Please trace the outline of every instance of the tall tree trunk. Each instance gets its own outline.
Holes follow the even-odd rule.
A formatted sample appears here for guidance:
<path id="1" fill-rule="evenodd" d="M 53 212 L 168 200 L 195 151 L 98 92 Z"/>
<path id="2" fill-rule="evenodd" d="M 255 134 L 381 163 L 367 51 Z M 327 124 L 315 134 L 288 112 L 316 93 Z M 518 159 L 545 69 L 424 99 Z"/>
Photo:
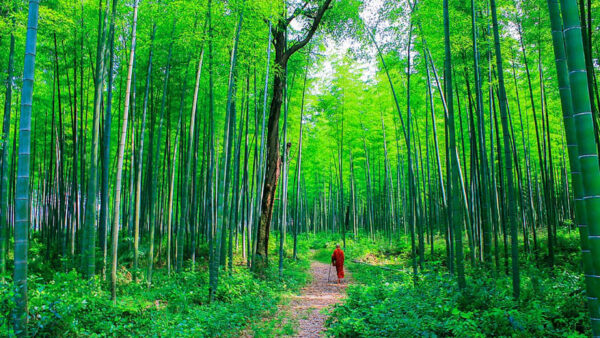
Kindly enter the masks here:
<path id="1" fill-rule="evenodd" d="M 262 197 L 264 193 L 264 187 L 263 183 L 265 178 L 265 172 L 263 163 L 265 159 L 264 150 L 265 152 L 265 127 L 268 91 L 269 76 L 271 55 L 272 24 L 269 21 L 269 30 L 267 50 L 267 58 L 264 89 L 263 94 L 263 105 L 261 133 L 260 151 L 257 170 L 258 171 L 257 178 L 256 211 L 257 214 L 262 213 L 261 209 L 262 207 Z M 256 255 L 258 247 L 258 236 L 261 217 L 257 217 L 257 223 L 254 227 L 253 239 L 254 239 L 252 251 L 252 269 L 256 271 L 257 267 L 256 262 Z"/>
<path id="2" fill-rule="evenodd" d="M 267 164 L 263 190 L 261 213 L 257 238 L 256 258 L 257 270 L 262 273 L 268 262 L 268 246 L 270 226 L 272 216 L 275 193 L 280 172 L 281 161 L 279 153 L 279 121 L 283 99 L 283 92 L 286 80 L 284 72 L 275 72 L 273 86 L 273 94 L 269 113 L 267 143 Z M 305 46 L 313 36 L 318 27 L 325 12 L 328 8 L 332 0 L 326 0 L 319 8 L 305 38 L 286 50 L 285 32 L 289 23 L 288 19 L 284 18 L 279 19 L 274 29 L 275 64 L 280 69 L 285 69 L 290 56 Z"/>
<path id="3" fill-rule="evenodd" d="M 281 161 L 279 153 L 279 121 L 283 99 L 283 92 L 286 80 L 283 71 L 275 72 L 273 86 L 273 94 L 269 112 L 267 139 L 266 150 L 267 148 L 266 168 L 261 206 L 261 214 L 257 237 L 256 262 L 256 268 L 260 270 L 264 268 L 268 263 L 268 246 L 270 227 L 277 184 L 280 172 Z M 285 69 L 287 62 L 283 57 L 285 53 L 285 31 L 286 27 L 279 22 L 273 31 L 273 42 L 275 49 L 275 64 L 278 69 Z"/>

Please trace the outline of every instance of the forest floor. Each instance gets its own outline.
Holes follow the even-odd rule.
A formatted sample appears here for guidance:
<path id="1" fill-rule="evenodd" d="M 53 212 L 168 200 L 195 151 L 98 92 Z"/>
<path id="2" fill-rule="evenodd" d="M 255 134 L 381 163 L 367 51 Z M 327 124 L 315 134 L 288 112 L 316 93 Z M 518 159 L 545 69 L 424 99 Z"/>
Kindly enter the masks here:
<path id="1" fill-rule="evenodd" d="M 312 277 L 312 282 L 301 290 L 300 295 L 296 296 L 286 305 L 288 313 L 297 324 L 296 337 L 320 337 L 325 328 L 324 324 L 328 316 L 322 312 L 326 308 L 341 302 L 345 295 L 350 275 L 346 269 L 345 274 L 345 278 L 342 284 L 338 285 L 337 281 L 335 268 L 328 264 L 317 261 L 312 261 L 310 270 Z"/>

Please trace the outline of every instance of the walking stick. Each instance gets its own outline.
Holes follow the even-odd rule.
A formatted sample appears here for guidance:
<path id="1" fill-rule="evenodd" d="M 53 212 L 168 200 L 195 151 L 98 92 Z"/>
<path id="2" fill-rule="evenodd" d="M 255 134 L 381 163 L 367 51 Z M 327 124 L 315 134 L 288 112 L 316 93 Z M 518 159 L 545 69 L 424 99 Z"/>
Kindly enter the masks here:
<path id="1" fill-rule="evenodd" d="M 329 265 L 328 279 L 328 283 L 330 283 L 330 276 L 332 265 Z"/>

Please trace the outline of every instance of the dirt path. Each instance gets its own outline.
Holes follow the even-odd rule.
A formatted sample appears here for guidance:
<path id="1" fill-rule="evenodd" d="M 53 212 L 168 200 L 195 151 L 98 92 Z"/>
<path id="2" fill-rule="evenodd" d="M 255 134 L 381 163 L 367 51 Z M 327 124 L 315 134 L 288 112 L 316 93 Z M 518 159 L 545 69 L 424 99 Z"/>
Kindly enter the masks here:
<path id="1" fill-rule="evenodd" d="M 340 302 L 345 295 L 349 274 L 346 270 L 346 277 L 343 284 L 339 285 L 337 283 L 335 268 L 331 268 L 330 282 L 328 282 L 328 276 L 330 269 L 330 265 L 314 261 L 311 264 L 311 272 L 313 279 L 311 284 L 302 289 L 301 294 L 293 298 L 288 306 L 289 313 L 295 320 L 298 324 L 295 337 L 321 337 L 324 330 L 324 324 L 327 316 L 321 313 L 321 310 L 332 305 Z"/>

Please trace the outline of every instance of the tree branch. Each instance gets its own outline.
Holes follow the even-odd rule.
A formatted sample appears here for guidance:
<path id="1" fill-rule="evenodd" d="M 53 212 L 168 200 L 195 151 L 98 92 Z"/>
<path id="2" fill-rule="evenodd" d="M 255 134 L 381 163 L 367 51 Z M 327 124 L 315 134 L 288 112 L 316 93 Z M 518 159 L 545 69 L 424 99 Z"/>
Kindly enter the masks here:
<path id="1" fill-rule="evenodd" d="M 333 0 L 326 0 L 324 4 L 320 7 L 307 34 L 305 38 L 300 41 L 289 48 L 284 54 L 282 58 L 285 62 L 292 55 L 306 45 L 311 39 L 315 33 L 320 23 L 325 12 L 328 8 L 332 1 Z"/>
<path id="2" fill-rule="evenodd" d="M 286 26 L 290 24 L 298 15 L 302 13 L 302 12 L 307 6 L 309 2 L 307 1 L 305 1 L 303 6 L 301 7 L 296 8 L 291 16 L 285 20 L 285 24 Z"/>

